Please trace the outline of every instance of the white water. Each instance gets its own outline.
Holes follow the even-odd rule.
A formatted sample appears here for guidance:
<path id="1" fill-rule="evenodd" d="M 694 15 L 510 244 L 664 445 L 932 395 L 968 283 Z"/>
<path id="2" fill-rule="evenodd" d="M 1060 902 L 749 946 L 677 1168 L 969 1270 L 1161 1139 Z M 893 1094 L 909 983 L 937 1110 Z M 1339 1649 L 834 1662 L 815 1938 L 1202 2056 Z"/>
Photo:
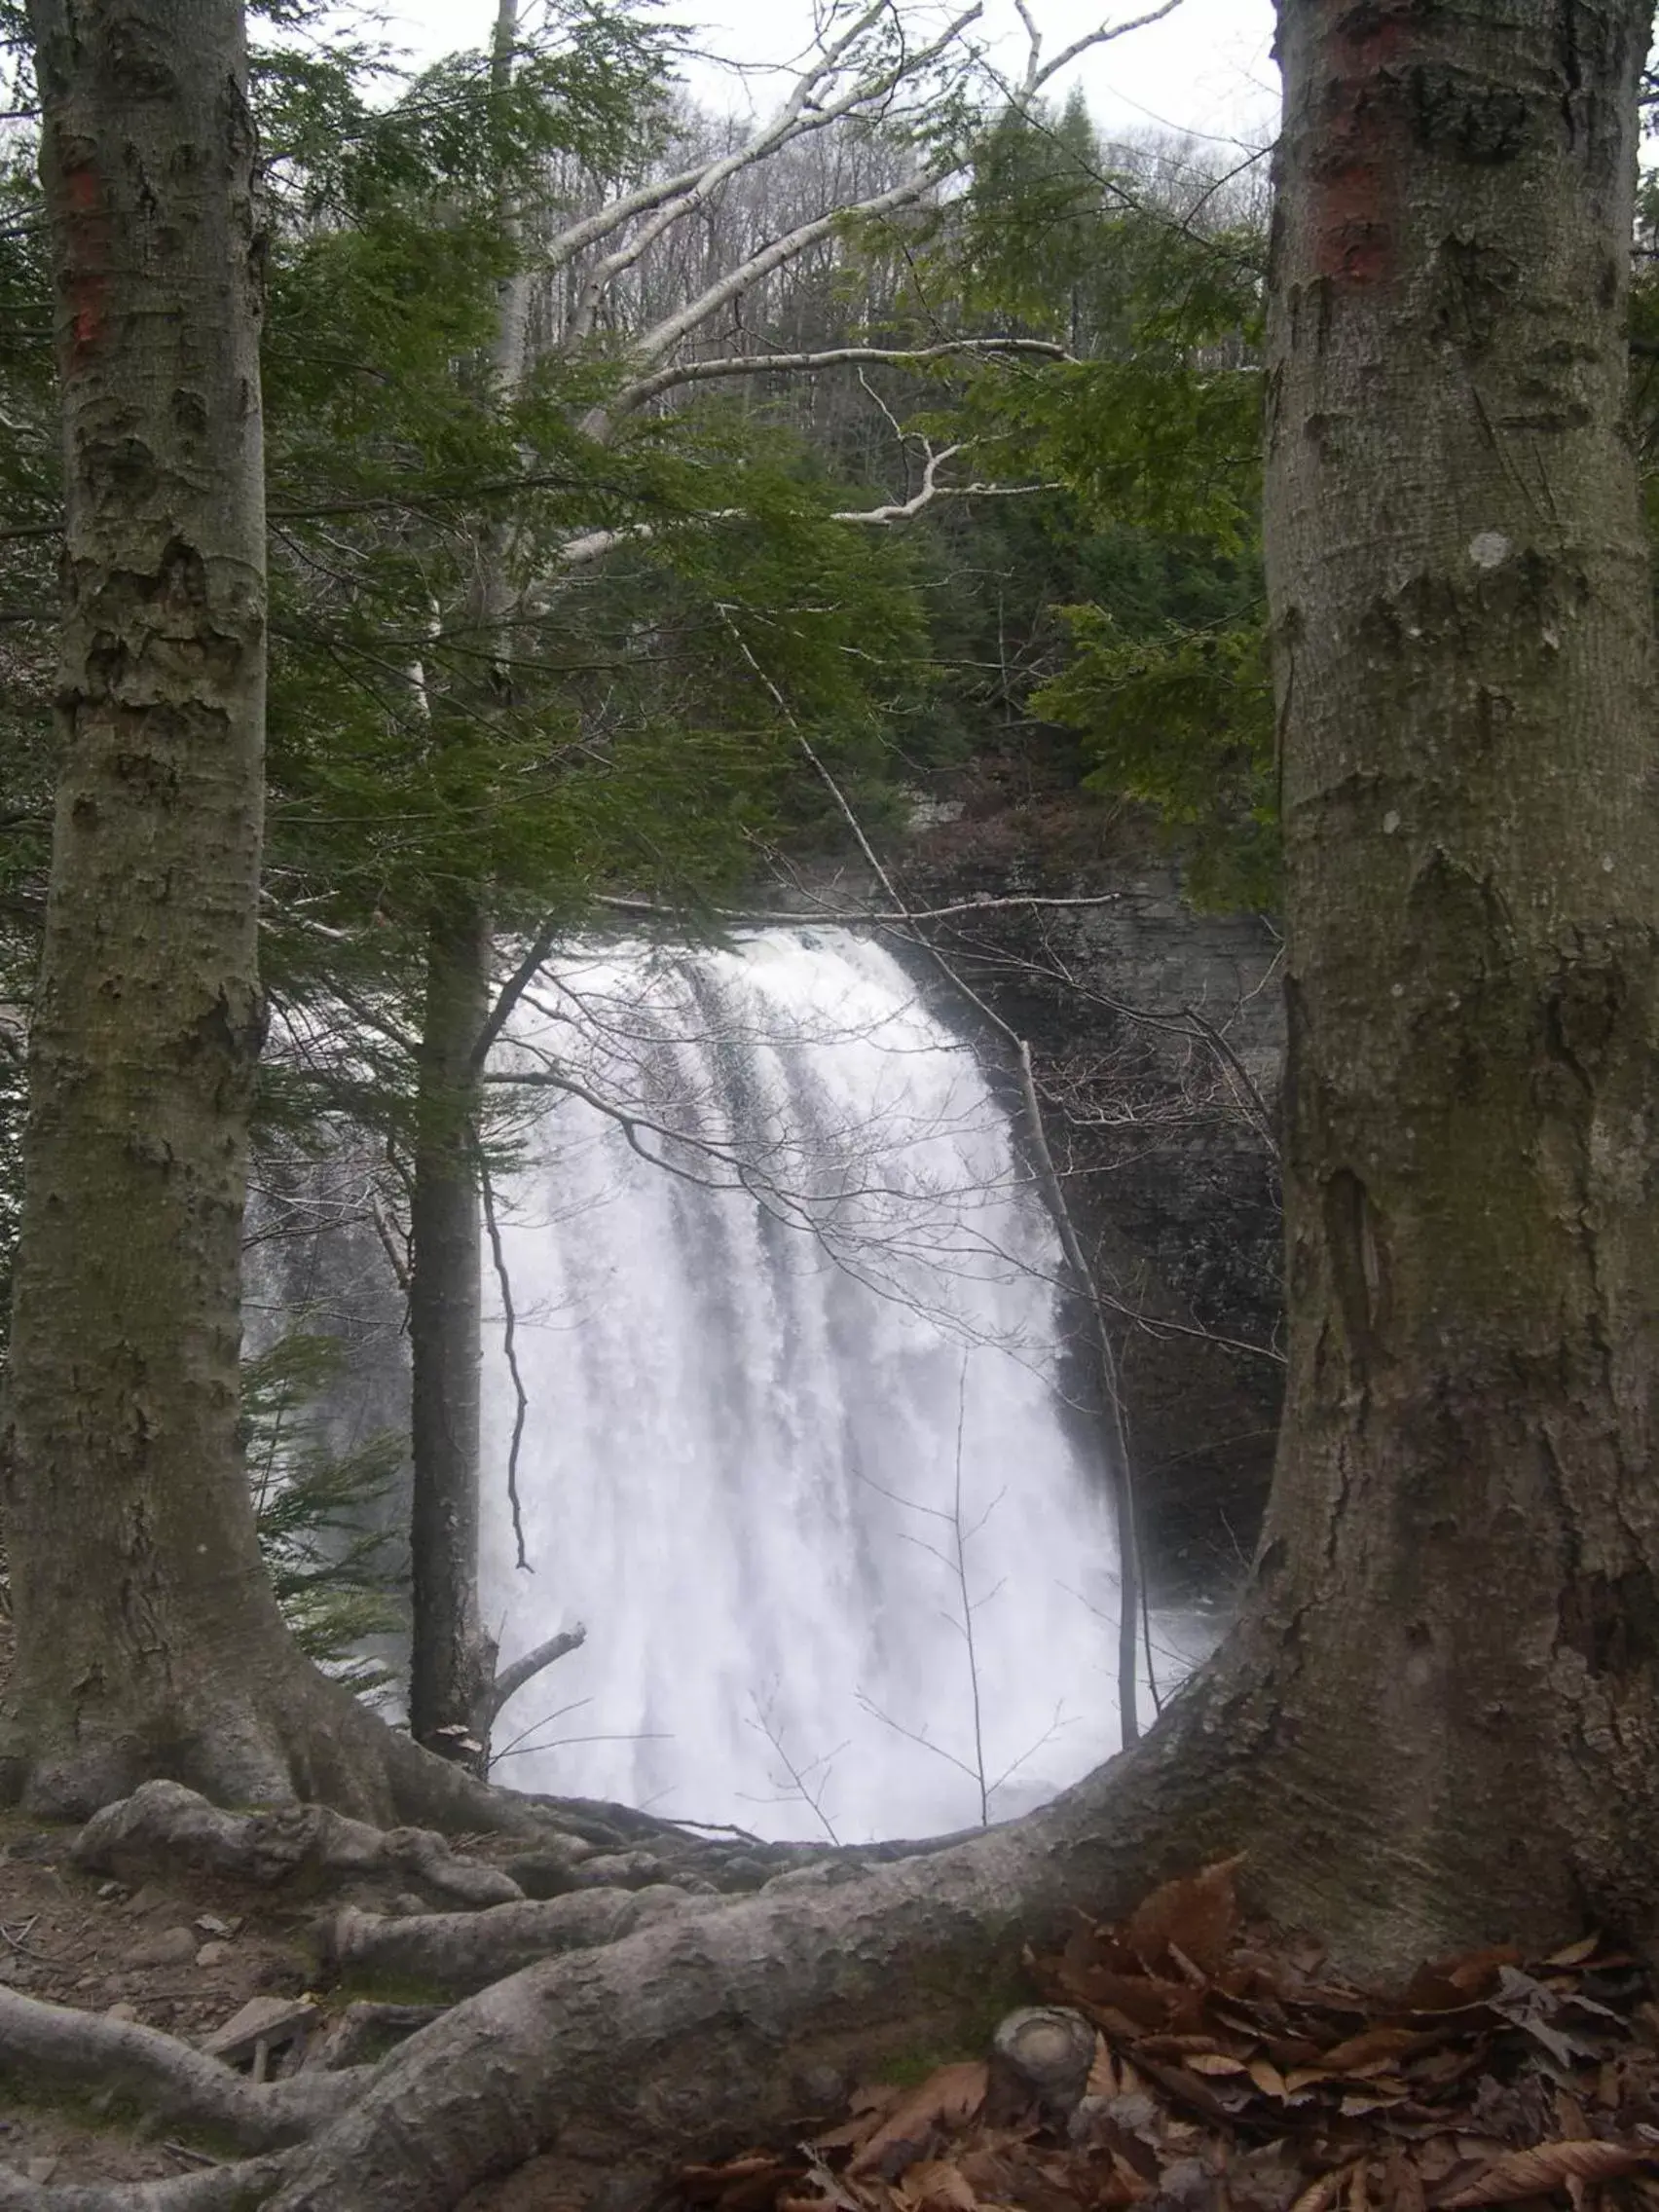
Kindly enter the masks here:
<path id="1" fill-rule="evenodd" d="M 1055 1334 L 1053 1239 L 1015 1161 L 1008 1126 L 972 1055 L 917 1004 L 914 986 L 886 952 L 844 936 L 771 932 L 738 951 L 657 957 L 624 946 L 560 965 L 520 1010 L 501 1065 L 554 1065 L 643 1118 L 636 1140 L 682 1170 L 680 1177 L 640 1160 L 617 1123 L 567 1096 L 527 1122 L 525 1168 L 502 1179 L 498 1200 L 529 1412 L 518 1478 L 532 1575 L 515 1569 L 503 1483 L 514 1402 L 496 1328 L 488 1333 L 484 1606 L 507 1661 L 563 1626 L 585 1622 L 588 1642 L 518 1695 L 495 1728 L 497 1751 L 524 1743 L 496 1772 L 516 1786 L 610 1798 L 779 1836 L 933 1834 L 978 1821 L 982 1769 L 995 1820 L 1051 1793 L 1116 1748 L 1112 1662 L 1118 1587 L 1105 1506 L 1064 1429 L 1050 1382 Z M 970 1665 L 955 1550 L 958 1525 L 975 1641 Z"/>

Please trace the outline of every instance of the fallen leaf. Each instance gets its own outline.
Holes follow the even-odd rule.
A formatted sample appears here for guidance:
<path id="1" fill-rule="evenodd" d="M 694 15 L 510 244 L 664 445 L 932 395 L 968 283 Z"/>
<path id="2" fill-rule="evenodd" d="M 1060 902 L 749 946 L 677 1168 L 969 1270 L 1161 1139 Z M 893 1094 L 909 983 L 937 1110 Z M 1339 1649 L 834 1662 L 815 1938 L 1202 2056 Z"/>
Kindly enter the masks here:
<path id="1" fill-rule="evenodd" d="M 1356 2166 L 1356 2162 L 1317 2178 L 1295 2198 L 1289 2212 L 1327 2212 L 1346 2189 Z"/>
<path id="2" fill-rule="evenodd" d="M 1234 1872 L 1242 1860 L 1235 1858 L 1204 1866 L 1198 1874 L 1165 1883 L 1145 1899 L 1123 1928 L 1123 1939 L 1149 1970 L 1162 1962 L 1172 1942 L 1204 1976 L 1213 1976 L 1221 1967 L 1236 1932 L 1238 1918 Z"/>
<path id="3" fill-rule="evenodd" d="M 1320 2063 L 1329 2073 L 1352 2075 L 1381 2061 L 1385 2062 L 1423 2043 L 1421 2032 L 1405 2028 L 1381 2027 L 1363 2031 L 1323 2052 Z"/>
<path id="4" fill-rule="evenodd" d="M 1261 2057 L 1250 2060 L 1247 2071 L 1256 2087 L 1266 2094 L 1283 2102 L 1290 2091 L 1285 2077 L 1269 2061 Z"/>
<path id="5" fill-rule="evenodd" d="M 1516 2198 L 1540 2194 L 1574 2181 L 1608 2179 L 1655 2162 L 1659 2150 L 1654 2147 L 1634 2147 L 1592 2139 L 1563 2141 L 1509 2153 L 1495 2159 L 1474 2182 L 1437 2199 L 1446 2212 L 1458 2212 L 1458 2208 L 1500 2204 Z"/>
<path id="6" fill-rule="evenodd" d="M 878 2173 L 894 2180 L 929 2147 L 935 2132 L 963 2126 L 982 2108 L 987 2084 L 987 2068 L 983 2062 L 963 2062 L 944 2066 L 901 2099 L 847 2166 L 850 2176 Z"/>
<path id="7" fill-rule="evenodd" d="M 1577 1965 L 1591 1957 L 1597 1949 L 1601 1939 L 1599 1935 L 1591 1935 L 1549 1955 L 1543 1963 L 1547 1966 L 1556 1968 Z"/>
<path id="8" fill-rule="evenodd" d="M 946 2160 L 928 2160 L 911 2167 L 897 2190 L 900 2199 L 914 2212 L 977 2212 L 979 2200 L 972 2185 L 959 2167 Z"/>
<path id="9" fill-rule="evenodd" d="M 1087 2096 L 1111 2097 L 1119 2093 L 1122 2083 L 1112 2052 L 1103 2035 L 1097 2034 L 1094 2056 L 1088 2079 L 1085 2092 Z"/>
<path id="10" fill-rule="evenodd" d="M 1244 2061 L 1217 2051 L 1194 2051 L 1182 2055 L 1182 2063 L 1195 2072 L 1209 2076 L 1240 2075 L 1247 2071 Z M 1248 2071 L 1254 2072 L 1253 2065 Z"/>

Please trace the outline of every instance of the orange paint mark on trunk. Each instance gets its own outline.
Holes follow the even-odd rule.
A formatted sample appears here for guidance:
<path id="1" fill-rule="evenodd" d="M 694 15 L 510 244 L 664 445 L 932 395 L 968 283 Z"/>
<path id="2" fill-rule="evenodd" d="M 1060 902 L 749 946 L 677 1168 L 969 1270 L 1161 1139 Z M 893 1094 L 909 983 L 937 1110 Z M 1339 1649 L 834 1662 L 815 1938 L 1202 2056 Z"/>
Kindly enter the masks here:
<path id="1" fill-rule="evenodd" d="M 104 333 L 108 288 L 109 226 L 100 178 L 92 164 L 85 162 L 67 167 L 64 177 L 68 240 L 66 293 L 70 321 L 70 361 L 80 361 L 98 347 Z"/>
<path id="2" fill-rule="evenodd" d="M 1395 271 L 1398 203 L 1406 149 L 1400 137 L 1395 70 L 1411 44 L 1411 18 L 1419 12 L 1417 0 L 1338 0 L 1322 10 L 1314 64 L 1318 118 L 1309 172 L 1316 275 L 1345 286 L 1372 288 L 1387 285 Z"/>

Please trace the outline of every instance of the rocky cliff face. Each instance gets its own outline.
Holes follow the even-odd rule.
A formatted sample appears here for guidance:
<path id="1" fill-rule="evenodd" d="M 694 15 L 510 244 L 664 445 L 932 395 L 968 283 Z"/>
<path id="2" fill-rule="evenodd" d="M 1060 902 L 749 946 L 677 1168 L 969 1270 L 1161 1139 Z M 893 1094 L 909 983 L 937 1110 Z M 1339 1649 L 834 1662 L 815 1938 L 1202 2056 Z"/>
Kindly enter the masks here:
<path id="1" fill-rule="evenodd" d="M 949 820 L 923 816 L 902 865 L 904 898 L 915 908 L 983 900 L 984 909 L 930 926 L 957 969 L 1031 1044 L 1054 1147 L 1113 1312 L 1152 1590 L 1164 1601 L 1223 1590 L 1247 1562 L 1269 1483 L 1281 1385 L 1276 1108 L 1284 1039 L 1276 933 L 1261 917 L 1198 913 L 1182 898 L 1178 870 L 1143 819 L 1102 809 L 1078 795 L 974 807 Z M 991 904 L 1021 893 L 1097 903 L 1073 905 Z"/>

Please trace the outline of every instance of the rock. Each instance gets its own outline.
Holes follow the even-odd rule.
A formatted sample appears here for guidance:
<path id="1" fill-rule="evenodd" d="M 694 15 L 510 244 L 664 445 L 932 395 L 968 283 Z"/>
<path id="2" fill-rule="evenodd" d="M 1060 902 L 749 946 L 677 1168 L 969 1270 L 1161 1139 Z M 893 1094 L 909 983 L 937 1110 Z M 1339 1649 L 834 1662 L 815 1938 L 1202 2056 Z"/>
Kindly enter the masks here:
<path id="1" fill-rule="evenodd" d="M 189 1927 L 172 1926 L 139 1938 L 127 1953 L 129 1964 L 140 1968 L 156 1968 L 195 1963 L 198 1946 L 197 1936 Z"/>
<path id="2" fill-rule="evenodd" d="M 24 2173 L 26 2178 L 37 2185 L 51 2182 L 60 2162 L 55 2155 L 32 2157 L 24 2162 Z"/>
<path id="3" fill-rule="evenodd" d="M 38 1831 L 16 1838 L 0 1856 L 7 1860 L 18 1862 L 48 1863 L 60 1858 L 71 1848 L 73 1839 L 65 1832 Z"/>
<path id="4" fill-rule="evenodd" d="M 194 1924 L 197 1930 L 206 1937 L 228 1938 L 236 1932 L 233 1925 L 214 1915 L 203 1913 L 197 1917 Z"/>
<path id="5" fill-rule="evenodd" d="M 242 2006 L 233 2017 L 202 2041 L 201 2048 L 232 2065 L 254 2056 L 260 2043 L 272 2051 L 307 2037 L 317 2019 L 314 2002 L 310 1998 L 255 1997 Z"/>
<path id="6" fill-rule="evenodd" d="M 124 1885 L 114 1880 L 109 1880 L 99 1884 L 95 1893 L 99 1901 L 110 1901 L 125 1899 L 128 1894 Z"/>
<path id="7" fill-rule="evenodd" d="M 170 1900 L 166 1893 L 157 1884 L 147 1882 L 129 1896 L 122 1910 L 128 1918 L 141 1918 L 169 1904 Z M 122 1885 L 110 1885 L 119 1889 Z"/>
<path id="8" fill-rule="evenodd" d="M 139 2016 L 137 2008 L 128 2000 L 121 2000 L 108 2007 L 103 2015 L 107 2020 L 123 2022 L 135 2022 Z"/>
<path id="9" fill-rule="evenodd" d="M 195 1965 L 200 1968 L 209 1968 L 219 1964 L 232 1955 L 233 1946 L 228 1940 L 212 1939 L 202 1944 L 195 1953 Z"/>

